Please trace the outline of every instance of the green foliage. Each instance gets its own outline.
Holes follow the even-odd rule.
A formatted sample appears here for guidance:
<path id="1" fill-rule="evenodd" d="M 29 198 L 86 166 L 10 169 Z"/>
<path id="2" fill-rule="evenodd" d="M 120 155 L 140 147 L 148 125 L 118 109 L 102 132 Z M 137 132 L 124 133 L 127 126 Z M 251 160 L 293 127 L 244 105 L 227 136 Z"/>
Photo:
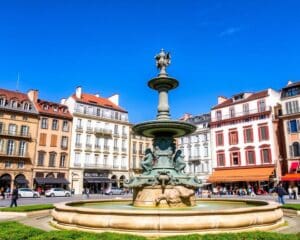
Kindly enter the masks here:
<path id="1" fill-rule="evenodd" d="M 0 211 L 6 212 L 4 211 L 11 212 L 25 212 L 36 211 L 41 210 L 52 209 L 54 208 L 53 204 L 38 204 L 34 205 L 26 205 L 15 207 L 9 208 L 11 207 L 1 208 L 0 207 Z"/>
<path id="2" fill-rule="evenodd" d="M 132 235 L 111 233 L 107 232 L 103 233 L 91 233 L 75 231 L 53 231 L 47 232 L 31 227 L 26 226 L 17 222 L 0 222 L 0 240 L 146 240 L 146 238 Z M 178 236 L 159 238 L 161 240 L 300 240 L 300 234 L 283 234 L 272 232 L 246 232 L 244 233 L 233 233 L 211 234 L 201 235 L 193 234 L 195 235 Z"/>
<path id="3" fill-rule="evenodd" d="M 285 204 L 281 207 L 287 209 L 289 209 L 298 210 L 299 212 L 300 208 L 300 204 Z"/>

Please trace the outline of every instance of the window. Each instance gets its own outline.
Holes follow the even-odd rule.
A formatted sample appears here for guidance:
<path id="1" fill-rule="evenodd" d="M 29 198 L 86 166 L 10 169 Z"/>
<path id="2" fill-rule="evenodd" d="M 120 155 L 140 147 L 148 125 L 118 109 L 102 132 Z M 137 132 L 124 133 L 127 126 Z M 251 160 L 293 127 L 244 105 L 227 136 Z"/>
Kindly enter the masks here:
<path id="1" fill-rule="evenodd" d="M 108 142 L 108 138 L 104 138 L 104 147 L 105 149 L 109 149 Z"/>
<path id="2" fill-rule="evenodd" d="M 220 111 L 216 111 L 216 117 L 217 121 L 222 120 L 222 112 L 219 110 Z"/>
<path id="3" fill-rule="evenodd" d="M 258 112 L 262 112 L 267 110 L 266 109 L 265 99 L 262 99 L 258 101 Z"/>
<path id="4" fill-rule="evenodd" d="M 47 134 L 45 133 L 40 133 L 39 145 L 42 146 L 46 146 L 46 144 Z"/>
<path id="5" fill-rule="evenodd" d="M 253 150 L 249 150 L 247 151 L 246 152 L 246 160 L 248 165 L 255 164 L 255 151 Z"/>
<path id="6" fill-rule="evenodd" d="M 223 153 L 217 153 L 217 165 L 220 166 L 225 166 L 225 154 Z"/>
<path id="7" fill-rule="evenodd" d="M 80 157 L 80 153 L 79 152 L 75 152 L 75 156 L 74 163 L 75 166 L 81 166 Z"/>
<path id="8" fill-rule="evenodd" d="M 4 98 L 0 98 L 0 106 L 4 106 L 5 104 L 5 99 Z"/>
<path id="9" fill-rule="evenodd" d="M 65 167 L 66 158 L 66 154 L 63 154 L 63 152 L 60 156 L 59 168 L 60 167 Z"/>
<path id="10" fill-rule="evenodd" d="M 137 151 L 136 146 L 136 142 L 133 142 L 133 148 L 132 146 L 133 152 L 135 155 Z"/>
<path id="11" fill-rule="evenodd" d="M 204 147 L 204 157 L 208 157 L 208 147 Z"/>
<path id="12" fill-rule="evenodd" d="M 118 147 L 118 139 L 114 139 L 114 149 L 117 149 Z"/>
<path id="13" fill-rule="evenodd" d="M 44 129 L 48 129 L 48 119 L 46 118 L 42 118 L 41 121 L 41 128 Z"/>
<path id="14" fill-rule="evenodd" d="M 127 158 L 123 157 L 121 159 L 121 168 L 125 169 L 126 167 L 127 169 L 126 159 Z"/>
<path id="15" fill-rule="evenodd" d="M 91 145 L 91 135 L 87 135 L 86 138 L 86 145 L 89 145 L 87 146 Z"/>
<path id="16" fill-rule="evenodd" d="M 118 129 L 119 131 L 118 126 L 118 125 L 114 125 L 114 134 L 118 134 Z"/>
<path id="17" fill-rule="evenodd" d="M 293 87 L 288 89 L 284 91 L 283 92 L 283 97 L 287 97 L 294 96 L 298 95 L 300 92 L 300 88 L 296 86 L 297 87 Z"/>
<path id="18" fill-rule="evenodd" d="M 236 131 L 230 131 L 229 134 L 229 143 L 230 145 L 234 145 L 238 144 L 238 132 Z"/>
<path id="19" fill-rule="evenodd" d="M 271 154 L 270 149 L 262 149 L 261 151 L 261 155 L 262 163 L 270 163 L 271 161 Z"/>
<path id="20" fill-rule="evenodd" d="M 56 147 L 57 145 L 57 135 L 53 134 L 52 133 L 51 138 L 50 147 Z"/>
<path id="21" fill-rule="evenodd" d="M 75 143 L 76 146 L 79 146 L 81 143 L 81 134 L 76 134 Z"/>
<path id="22" fill-rule="evenodd" d="M 298 101 L 296 100 L 294 101 L 286 102 L 286 113 L 289 114 L 298 113 L 299 111 Z"/>
<path id="23" fill-rule="evenodd" d="M 296 157 L 300 156 L 300 146 L 299 142 L 294 142 L 292 145 L 292 156 Z"/>
<path id="24" fill-rule="evenodd" d="M 22 160 L 18 161 L 17 169 L 18 168 L 24 168 L 24 163 L 26 163 Z"/>
<path id="25" fill-rule="evenodd" d="M 12 140 L 8 140 L 7 147 L 7 155 L 14 155 L 15 147 L 15 142 Z"/>
<path id="26" fill-rule="evenodd" d="M 90 165 L 91 165 L 91 155 L 88 153 L 86 153 L 85 156 L 85 164 Z"/>
<path id="27" fill-rule="evenodd" d="M 104 165 L 107 166 L 108 164 L 108 156 L 106 155 L 105 154 L 103 160 L 104 158 Z"/>
<path id="28" fill-rule="evenodd" d="M 5 168 L 11 168 L 12 163 L 11 160 L 6 160 L 5 163 Z"/>
<path id="29" fill-rule="evenodd" d="M 95 148 L 100 148 L 100 138 L 96 136 L 95 141 Z"/>
<path id="30" fill-rule="evenodd" d="M 223 132 L 218 132 L 220 133 L 216 133 L 216 145 L 219 146 L 223 146 L 224 145 Z"/>
<path id="31" fill-rule="evenodd" d="M 244 141 L 245 143 L 249 143 L 253 142 L 253 129 L 251 128 L 248 128 L 244 129 Z"/>
<path id="32" fill-rule="evenodd" d="M 92 124 L 91 120 L 88 120 L 87 123 L 87 130 L 91 130 L 92 128 Z"/>
<path id="33" fill-rule="evenodd" d="M 16 135 L 17 130 L 17 126 L 14 124 L 9 124 L 8 130 L 8 134 L 11 135 Z"/>
<path id="34" fill-rule="evenodd" d="M 249 105 L 250 104 L 246 103 L 244 104 L 243 105 L 243 113 L 245 114 L 249 114 Z"/>
<path id="35" fill-rule="evenodd" d="M 66 149 L 68 148 L 68 137 L 66 136 L 62 136 L 61 141 L 61 148 Z"/>
<path id="36" fill-rule="evenodd" d="M 49 155 L 49 167 L 55 167 L 55 163 L 56 153 L 55 152 L 51 152 Z"/>
<path id="37" fill-rule="evenodd" d="M 292 119 L 294 120 L 289 120 L 287 123 L 288 134 L 289 133 L 295 133 L 299 132 L 300 128 L 300 125 L 299 120 Z"/>
<path id="38" fill-rule="evenodd" d="M 139 144 L 139 154 L 143 154 L 143 143 L 141 141 Z"/>
<path id="39" fill-rule="evenodd" d="M 82 128 L 82 119 L 77 119 L 77 126 L 76 124 L 77 128 Z"/>
<path id="40" fill-rule="evenodd" d="M 27 146 L 25 141 L 20 141 L 19 146 L 19 156 L 24 157 L 26 153 L 26 146 Z"/>
<path id="41" fill-rule="evenodd" d="M 229 155 L 231 155 L 231 165 L 236 166 L 236 165 L 240 165 L 240 153 L 238 152 L 233 152 Z"/>
<path id="42" fill-rule="evenodd" d="M 117 158 L 115 155 L 113 158 L 113 168 L 118 168 L 119 167 L 118 164 Z"/>
<path id="43" fill-rule="evenodd" d="M 57 119 L 53 119 L 52 122 L 52 130 L 58 130 L 58 120 Z"/>
<path id="44" fill-rule="evenodd" d="M 258 128 L 259 132 L 259 140 L 261 141 L 265 140 L 269 140 L 269 137 L 268 126 L 262 126 Z"/>
<path id="45" fill-rule="evenodd" d="M 0 123 L 0 132 L 1 134 L 4 130 L 4 125 L 1 121 Z"/>
<path id="46" fill-rule="evenodd" d="M 28 136 L 29 134 L 29 127 L 24 125 L 22 125 L 21 128 L 21 136 Z"/>
<path id="47" fill-rule="evenodd" d="M 230 117 L 231 118 L 235 117 L 235 111 L 234 107 L 230 107 L 229 109 L 229 113 Z"/>
<path id="48" fill-rule="evenodd" d="M 38 154 L 38 161 L 37 165 L 40 166 L 44 166 L 44 164 L 45 152 L 41 151 L 39 151 Z"/>
<path id="49" fill-rule="evenodd" d="M 4 139 L 0 138 L 0 152 L 4 151 L 3 150 L 4 143 Z"/>
<path id="50" fill-rule="evenodd" d="M 66 132 L 69 131 L 68 121 L 66 120 L 64 120 L 62 126 L 62 130 Z"/>

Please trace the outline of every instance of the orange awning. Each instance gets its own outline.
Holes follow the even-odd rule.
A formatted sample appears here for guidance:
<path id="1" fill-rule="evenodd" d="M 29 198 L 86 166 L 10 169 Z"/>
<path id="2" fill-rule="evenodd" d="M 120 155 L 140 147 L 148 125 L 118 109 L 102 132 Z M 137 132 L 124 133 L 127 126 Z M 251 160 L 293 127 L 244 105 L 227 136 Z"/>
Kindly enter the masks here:
<path id="1" fill-rule="evenodd" d="M 215 170 L 212 174 L 208 179 L 208 182 L 229 182 L 248 181 L 268 181 L 274 170 L 274 167 L 269 167 L 257 168 L 253 167 L 255 168 L 234 169 Z"/>
<path id="2" fill-rule="evenodd" d="M 281 181 L 300 181 L 300 173 L 295 173 L 293 174 L 287 174 L 284 176 L 282 176 Z"/>

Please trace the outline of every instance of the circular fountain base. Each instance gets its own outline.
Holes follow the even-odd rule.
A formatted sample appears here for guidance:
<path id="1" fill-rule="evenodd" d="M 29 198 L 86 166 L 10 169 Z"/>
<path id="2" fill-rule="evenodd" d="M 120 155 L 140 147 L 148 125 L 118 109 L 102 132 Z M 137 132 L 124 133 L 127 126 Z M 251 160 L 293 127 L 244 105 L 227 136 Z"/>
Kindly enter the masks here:
<path id="1" fill-rule="evenodd" d="M 52 223 L 55 227 L 62 229 L 73 229 L 86 231 L 101 232 L 107 231 L 157 237 L 161 236 L 185 234 L 200 233 L 216 233 L 229 231 L 234 232 L 261 230 L 269 230 L 283 225 L 283 214 L 278 204 L 274 202 L 268 202 L 249 200 L 242 201 L 240 200 L 206 200 L 208 202 L 218 202 L 226 204 L 226 202 L 244 202 L 252 206 L 229 209 L 209 210 L 190 210 L 189 208 L 177 209 L 150 209 L 131 207 L 130 209 L 110 208 L 83 207 L 84 204 L 107 203 L 108 207 L 121 200 L 96 200 L 67 203 L 62 203 L 56 204 L 52 214 L 53 218 Z M 126 206 L 130 206 L 130 201 L 122 201 Z"/>

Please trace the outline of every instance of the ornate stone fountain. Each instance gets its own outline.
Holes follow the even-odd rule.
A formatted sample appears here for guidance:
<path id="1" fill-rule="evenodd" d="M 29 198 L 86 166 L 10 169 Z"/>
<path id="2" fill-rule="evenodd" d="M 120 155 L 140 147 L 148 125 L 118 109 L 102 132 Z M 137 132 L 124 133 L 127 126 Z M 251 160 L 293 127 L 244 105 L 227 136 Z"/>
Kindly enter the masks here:
<path id="1" fill-rule="evenodd" d="M 195 131 L 195 126 L 181 121 L 171 120 L 168 99 L 168 92 L 178 86 L 178 81 L 168 76 L 165 69 L 170 63 L 170 55 L 163 50 L 155 57 L 157 66 L 160 71 L 158 76 L 148 82 L 148 86 L 159 92 L 159 99 L 157 119 L 135 125 L 132 130 L 138 135 L 153 138 L 153 150 L 146 149 L 144 158 L 141 164 L 143 171 L 142 175 L 131 178 L 126 185 L 134 190 L 133 200 L 107 199 L 86 200 L 55 204 L 55 208 L 52 212 L 53 217 L 51 224 L 58 228 L 64 229 L 100 232 L 109 231 L 156 237 L 160 236 L 197 233 L 213 233 L 230 231 L 234 232 L 260 230 L 268 230 L 283 225 L 282 211 L 277 203 L 264 201 L 233 199 L 228 200 L 218 199 L 207 199 L 195 200 L 194 189 L 201 186 L 195 177 L 184 174 L 185 164 L 181 150 L 176 151 L 174 138 L 184 136 Z"/>
<path id="2" fill-rule="evenodd" d="M 170 120 L 170 109 L 168 101 L 168 92 L 179 85 L 177 80 L 168 76 L 166 69 L 170 62 L 170 54 L 161 49 L 161 52 L 155 56 L 157 67 L 160 71 L 157 77 L 152 79 L 148 82 L 148 86 L 158 92 L 159 96 L 158 111 L 156 120 L 138 124 L 133 127 L 133 130 L 136 135 L 153 138 L 153 150 L 146 149 L 144 159 L 141 164 L 143 172 L 140 176 L 131 178 L 125 185 L 134 190 L 133 201 L 133 206 L 170 207 L 174 207 L 195 206 L 195 198 L 194 189 L 201 186 L 197 178 L 186 175 L 184 172 L 186 165 L 183 154 L 180 149 L 176 151 L 175 142 L 175 137 L 181 137 L 189 134 L 197 130 L 194 125 L 181 121 Z"/>

